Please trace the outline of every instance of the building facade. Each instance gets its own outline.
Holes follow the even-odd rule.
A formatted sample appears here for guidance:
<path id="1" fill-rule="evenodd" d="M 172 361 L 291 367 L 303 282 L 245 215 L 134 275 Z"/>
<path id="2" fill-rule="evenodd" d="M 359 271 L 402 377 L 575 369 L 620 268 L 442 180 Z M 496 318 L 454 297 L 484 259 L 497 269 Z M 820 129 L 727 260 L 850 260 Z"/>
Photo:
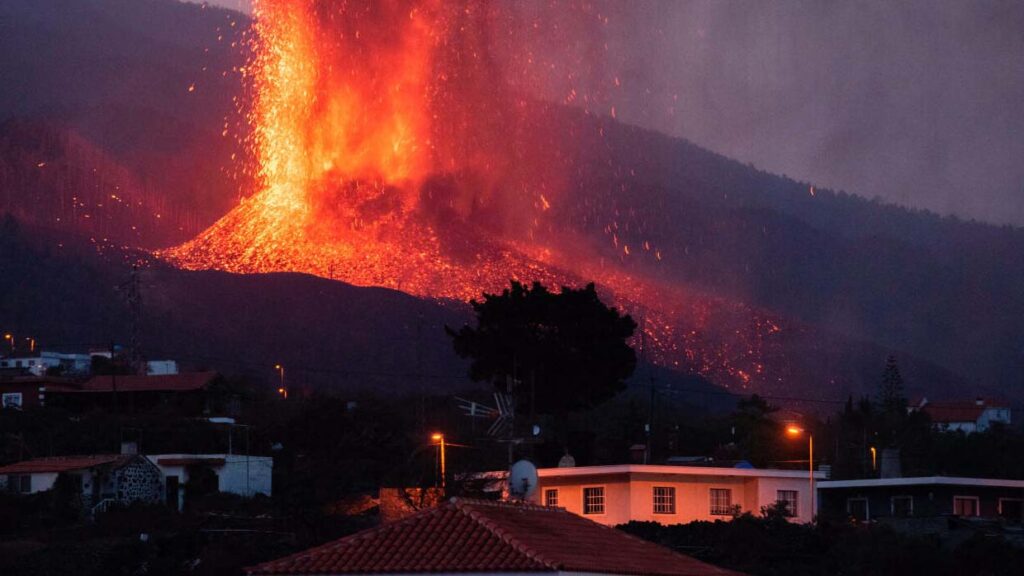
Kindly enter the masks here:
<path id="1" fill-rule="evenodd" d="M 1001 423 L 1007 425 L 1011 424 L 1011 410 L 1006 403 L 978 398 L 972 401 L 929 401 L 926 397 L 908 407 L 909 411 L 920 411 L 928 415 L 935 429 L 941 431 L 961 431 L 968 434 L 976 432 L 985 432 L 993 423 Z"/>
<path id="2" fill-rule="evenodd" d="M 633 521 L 649 521 L 667 524 L 687 523 L 698 520 L 728 520 L 738 513 L 748 512 L 759 514 L 763 508 L 784 502 L 794 522 L 810 522 L 813 518 L 810 480 L 808 471 L 766 469 L 651 465 L 613 465 L 540 469 L 538 473 L 538 487 L 531 498 L 537 504 L 560 507 L 599 523 L 613 526 Z M 816 480 L 825 478 L 824 473 L 816 472 Z"/>
<path id="3" fill-rule="evenodd" d="M 0 468 L 0 488 L 12 494 L 32 494 L 53 489 L 62 475 L 69 479 L 79 492 L 84 510 L 91 512 L 114 503 L 124 505 L 139 501 L 150 503 L 159 502 L 161 495 L 161 475 L 159 470 L 145 458 L 132 454 L 116 454 L 39 458 L 15 463 Z"/>
<path id="4" fill-rule="evenodd" d="M 161 472 L 164 484 L 163 497 L 166 502 L 179 510 L 183 508 L 185 500 L 185 484 L 189 482 L 191 472 L 198 468 L 206 468 L 215 474 L 217 480 L 216 491 L 250 497 L 260 494 L 270 497 L 272 490 L 273 458 L 266 456 L 253 456 L 233 454 L 163 454 L 146 456 Z"/>
<path id="5" fill-rule="evenodd" d="M 818 483 L 821 515 L 839 519 L 852 519 L 858 521 L 873 521 L 903 518 L 928 518 L 951 517 L 998 519 L 1019 524 L 1024 518 L 1024 480 L 1009 480 L 935 476 L 931 477 L 917 477 L 827 481 Z"/>

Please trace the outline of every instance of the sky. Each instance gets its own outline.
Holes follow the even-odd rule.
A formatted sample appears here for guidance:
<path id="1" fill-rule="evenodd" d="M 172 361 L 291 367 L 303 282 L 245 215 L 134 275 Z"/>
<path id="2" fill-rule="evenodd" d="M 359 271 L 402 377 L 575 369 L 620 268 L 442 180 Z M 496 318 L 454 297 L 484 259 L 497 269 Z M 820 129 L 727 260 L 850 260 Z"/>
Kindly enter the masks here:
<path id="1" fill-rule="evenodd" d="M 900 1 L 764 0 L 648 0 L 628 3 L 614 0 L 595 2 L 609 17 L 601 37 L 578 40 L 605 43 L 604 60 L 589 77 L 590 89 L 606 92 L 619 120 L 679 136 L 743 162 L 818 185 L 946 214 L 1024 226 L 1024 3 L 1011 1 L 909 0 Z M 245 10 L 250 0 L 212 0 L 213 4 Z M 620 78 L 621 86 L 611 90 L 613 78 Z"/>

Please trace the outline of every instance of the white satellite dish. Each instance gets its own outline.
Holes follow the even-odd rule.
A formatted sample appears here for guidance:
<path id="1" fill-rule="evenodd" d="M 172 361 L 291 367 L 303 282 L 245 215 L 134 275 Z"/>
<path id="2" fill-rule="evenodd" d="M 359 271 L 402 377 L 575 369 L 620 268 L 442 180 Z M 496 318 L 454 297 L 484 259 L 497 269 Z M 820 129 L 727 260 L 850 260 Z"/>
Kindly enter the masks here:
<path id="1" fill-rule="evenodd" d="M 513 464 L 510 470 L 508 479 L 509 485 L 509 493 L 511 497 L 524 500 L 531 496 L 536 490 L 538 482 L 538 475 L 536 466 L 531 462 L 527 460 L 520 460 Z"/>

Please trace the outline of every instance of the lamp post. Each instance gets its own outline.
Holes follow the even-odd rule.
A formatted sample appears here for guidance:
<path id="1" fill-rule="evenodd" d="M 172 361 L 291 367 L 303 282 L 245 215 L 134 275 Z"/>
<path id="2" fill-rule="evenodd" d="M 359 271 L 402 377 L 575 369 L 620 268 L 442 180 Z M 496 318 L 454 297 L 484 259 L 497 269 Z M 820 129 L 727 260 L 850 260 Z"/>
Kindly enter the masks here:
<path id="1" fill-rule="evenodd" d="M 282 397 L 283 399 L 287 400 L 288 394 L 287 389 L 285 385 L 285 370 L 284 366 L 280 364 L 277 364 L 273 367 L 279 372 L 279 385 L 278 392 Z"/>
<path id="2" fill-rule="evenodd" d="M 15 343 L 16 339 L 14 338 L 13 334 L 9 333 L 5 333 L 4 335 L 4 339 L 9 341 L 10 343 L 10 347 L 12 356 L 15 350 Z"/>
<path id="3" fill-rule="evenodd" d="M 808 438 L 809 462 L 809 476 L 810 498 L 810 518 L 813 523 L 815 516 L 815 485 L 813 455 L 813 433 L 795 425 L 789 425 L 786 429 L 786 434 L 794 438 L 801 436 L 806 433 Z"/>
<path id="4" fill-rule="evenodd" d="M 440 481 L 442 492 L 444 492 L 446 488 L 446 447 L 445 438 L 442 433 L 436 432 L 431 435 L 431 441 L 438 443 L 439 449 L 440 475 L 441 480 Z"/>
<path id="5" fill-rule="evenodd" d="M 873 473 L 877 471 L 877 451 L 876 447 L 872 446 L 868 449 L 870 449 L 872 465 L 872 471 Z"/>
<path id="6" fill-rule="evenodd" d="M 35 339 L 30 337 L 26 337 L 25 339 L 30 345 L 30 353 L 34 353 L 34 351 L 36 343 Z"/>

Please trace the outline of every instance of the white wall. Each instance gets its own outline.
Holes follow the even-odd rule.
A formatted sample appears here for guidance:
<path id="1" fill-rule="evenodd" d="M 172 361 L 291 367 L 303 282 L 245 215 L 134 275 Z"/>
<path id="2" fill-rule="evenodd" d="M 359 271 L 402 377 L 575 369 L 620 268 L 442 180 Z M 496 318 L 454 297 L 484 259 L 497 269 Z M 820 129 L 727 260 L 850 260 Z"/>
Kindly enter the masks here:
<path id="1" fill-rule="evenodd" d="M 543 504 L 545 489 L 558 488 L 559 506 L 573 513 L 583 515 L 583 487 L 605 486 L 605 513 L 601 515 L 590 514 L 585 517 L 606 525 L 615 525 L 633 521 L 650 521 L 666 524 L 686 523 L 699 520 L 729 520 L 731 516 L 711 515 L 710 489 L 731 489 L 731 503 L 740 507 L 740 511 L 760 514 L 761 508 L 776 503 L 778 490 L 792 490 L 798 492 L 798 516 L 794 520 L 800 522 L 811 522 L 810 508 L 811 502 L 809 480 L 805 478 L 782 478 L 763 476 L 692 475 L 680 474 L 652 474 L 630 473 L 559 477 L 543 476 L 539 478 L 538 489 L 530 500 Z M 676 509 L 675 514 L 654 514 L 653 492 L 655 487 L 675 487 Z"/>
<path id="2" fill-rule="evenodd" d="M 268 496 L 272 494 L 273 457 L 219 454 L 164 454 L 145 456 L 158 467 L 163 475 L 165 484 L 167 476 L 177 476 L 179 480 L 178 508 L 182 509 L 184 496 L 184 486 L 189 480 L 186 466 L 159 464 L 161 459 L 223 459 L 225 464 L 218 466 L 211 466 L 211 470 L 218 476 L 218 488 L 220 492 L 249 496 L 260 494 Z"/>

